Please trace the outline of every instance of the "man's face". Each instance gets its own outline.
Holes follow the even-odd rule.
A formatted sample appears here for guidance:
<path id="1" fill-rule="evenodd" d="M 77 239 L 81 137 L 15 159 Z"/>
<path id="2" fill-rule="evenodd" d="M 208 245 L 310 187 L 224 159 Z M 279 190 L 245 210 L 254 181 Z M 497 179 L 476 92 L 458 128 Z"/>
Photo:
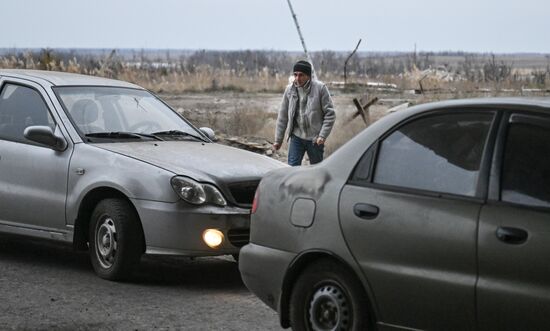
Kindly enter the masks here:
<path id="1" fill-rule="evenodd" d="M 294 82 L 296 86 L 300 87 L 304 85 L 310 78 L 311 77 L 302 72 L 297 71 L 295 72 L 294 73 Z"/>

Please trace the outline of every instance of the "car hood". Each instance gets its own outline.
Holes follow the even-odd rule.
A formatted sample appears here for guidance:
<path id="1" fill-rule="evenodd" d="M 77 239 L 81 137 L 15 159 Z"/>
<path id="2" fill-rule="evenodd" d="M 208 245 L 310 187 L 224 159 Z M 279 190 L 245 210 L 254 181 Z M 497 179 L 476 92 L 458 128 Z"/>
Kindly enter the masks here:
<path id="1" fill-rule="evenodd" d="M 191 177 L 199 181 L 219 181 L 228 183 L 238 181 L 260 179 L 268 171 L 286 166 L 285 164 L 265 156 L 239 149 L 214 143 L 206 143 L 191 141 L 157 141 L 151 142 L 103 143 L 95 146 L 154 165 L 177 174 Z"/>

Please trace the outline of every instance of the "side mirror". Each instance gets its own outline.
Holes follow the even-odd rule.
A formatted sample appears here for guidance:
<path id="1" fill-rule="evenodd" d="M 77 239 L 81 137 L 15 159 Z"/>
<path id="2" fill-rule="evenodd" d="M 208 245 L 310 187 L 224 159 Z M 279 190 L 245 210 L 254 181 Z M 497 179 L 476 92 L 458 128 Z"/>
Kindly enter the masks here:
<path id="1" fill-rule="evenodd" d="M 67 147 L 67 143 L 64 138 L 57 136 L 50 127 L 46 126 L 28 126 L 24 131 L 24 137 L 31 141 L 39 143 L 45 145 L 54 149 L 54 150 L 61 151 L 65 150 Z"/>
<path id="2" fill-rule="evenodd" d="M 200 130 L 203 133 L 211 140 L 216 140 L 216 137 L 214 132 L 211 128 L 205 127 L 201 127 Z"/>

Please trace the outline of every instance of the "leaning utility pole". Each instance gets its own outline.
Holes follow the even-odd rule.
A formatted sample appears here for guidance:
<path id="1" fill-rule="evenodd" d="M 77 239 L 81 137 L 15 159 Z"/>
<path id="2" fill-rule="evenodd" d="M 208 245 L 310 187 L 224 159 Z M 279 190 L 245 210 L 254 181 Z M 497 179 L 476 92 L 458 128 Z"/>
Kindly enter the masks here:
<path id="1" fill-rule="evenodd" d="M 363 39 L 359 39 L 359 40 L 355 48 L 347 58 L 345 61 L 344 66 L 344 86 L 348 85 L 347 84 L 347 65 L 352 56 L 355 54 L 362 40 Z"/>
<path id="2" fill-rule="evenodd" d="M 309 54 L 306 47 L 305 41 L 301 32 L 297 17 L 295 13 L 291 4 L 290 0 L 287 0 L 293 19 L 299 35 L 300 40 L 302 44 L 307 60 L 311 63 L 312 67 L 312 78 L 315 79 L 316 77 L 314 68 L 313 63 Z"/>

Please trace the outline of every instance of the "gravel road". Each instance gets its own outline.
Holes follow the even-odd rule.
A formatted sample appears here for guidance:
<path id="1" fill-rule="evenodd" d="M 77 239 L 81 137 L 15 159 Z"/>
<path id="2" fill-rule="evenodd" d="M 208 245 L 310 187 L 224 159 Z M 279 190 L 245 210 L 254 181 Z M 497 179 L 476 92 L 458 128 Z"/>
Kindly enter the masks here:
<path id="1" fill-rule="evenodd" d="M 192 259 L 171 257 L 144 257 L 132 281 L 121 283 L 103 280 L 94 275 L 87 253 L 73 251 L 70 247 L 48 242 L 0 234 L 0 330 L 280 330 L 277 315 L 248 291 L 241 280 L 236 263 L 229 257 L 203 258 Z"/>

